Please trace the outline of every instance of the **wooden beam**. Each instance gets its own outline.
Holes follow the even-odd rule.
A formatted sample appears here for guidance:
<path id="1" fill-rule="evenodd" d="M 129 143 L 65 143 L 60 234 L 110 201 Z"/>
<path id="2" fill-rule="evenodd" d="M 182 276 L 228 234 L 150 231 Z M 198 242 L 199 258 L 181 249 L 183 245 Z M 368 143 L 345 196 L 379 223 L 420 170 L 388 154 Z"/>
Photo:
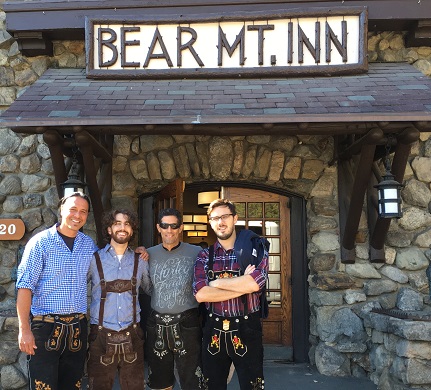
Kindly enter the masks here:
<path id="1" fill-rule="evenodd" d="M 111 160 L 102 164 L 100 169 L 99 184 L 99 188 L 101 193 L 103 209 L 107 210 L 111 208 L 112 188 L 112 184 L 113 164 Z M 104 135 L 104 139 L 103 144 L 105 144 L 106 150 L 112 155 L 113 153 L 114 135 Z"/>
<path id="2" fill-rule="evenodd" d="M 357 143 L 353 144 L 351 148 L 355 148 L 358 143 L 361 145 L 359 162 L 356 169 L 355 177 L 352 188 L 349 207 L 346 220 L 345 225 L 341 227 L 342 236 L 341 259 L 343 263 L 355 263 L 355 239 L 359 224 L 365 194 L 371 173 L 376 145 L 384 136 L 382 130 L 376 128 L 371 130 Z"/>
<path id="3" fill-rule="evenodd" d="M 391 171 L 395 178 L 399 183 L 403 182 L 406 167 L 411 150 L 411 145 L 419 139 L 420 133 L 415 127 L 410 127 L 405 129 L 402 133 L 397 136 L 397 143 L 392 164 Z M 391 221 L 391 218 L 378 218 L 373 226 L 369 226 L 372 233 L 370 241 L 370 261 L 374 263 L 384 263 L 385 261 L 384 244 Z M 377 213 L 377 209 L 375 209 L 374 213 Z"/>
<path id="4" fill-rule="evenodd" d="M 84 168 L 87 183 L 92 204 L 96 228 L 97 243 L 100 248 L 103 244 L 102 217 L 104 211 L 100 193 L 97 181 L 97 172 L 95 168 L 94 160 L 92 143 L 88 133 L 85 130 L 76 134 L 75 137 L 83 158 Z"/>
<path id="5" fill-rule="evenodd" d="M 67 172 L 64 160 L 63 145 L 63 137 L 56 131 L 52 129 L 48 129 L 43 133 L 43 137 L 44 141 L 48 146 L 54 171 L 54 176 L 55 178 L 57 191 L 59 198 L 63 198 L 63 190 L 61 184 L 67 180 Z"/>
<path id="6" fill-rule="evenodd" d="M 184 129 L 183 124 L 188 123 L 194 123 L 193 134 L 226 136 L 239 135 L 299 135 L 328 135 L 365 134 L 371 129 L 378 126 L 379 122 L 389 121 L 392 132 L 397 133 L 402 131 L 409 126 L 414 126 L 422 132 L 431 132 L 431 113 L 417 113 L 401 112 L 399 113 L 389 113 L 359 114 L 355 113 L 341 114 L 277 115 L 268 115 L 242 116 L 235 115 L 213 116 L 200 116 L 200 123 L 195 123 L 198 116 L 152 117 L 137 117 L 121 118 L 113 117 L 91 118 L 57 119 L 13 119 L 2 121 L 2 126 L 11 128 L 14 132 L 32 134 L 41 133 L 48 128 L 53 128 L 61 134 L 76 134 L 75 125 L 80 125 L 96 138 L 99 134 L 122 135 L 171 135 L 192 134 Z M 270 129 L 262 127 L 267 123 L 274 124 Z M 414 124 L 420 122 L 420 128 Z"/>
<path id="7" fill-rule="evenodd" d="M 359 154 L 364 144 L 378 144 L 382 140 L 383 136 L 383 132 L 378 128 L 372 128 L 366 135 L 350 145 L 346 148 L 338 153 L 334 160 L 338 160 L 338 161 L 342 160 L 351 159 L 353 155 Z M 332 165 L 334 161 L 332 161 L 328 164 Z"/>

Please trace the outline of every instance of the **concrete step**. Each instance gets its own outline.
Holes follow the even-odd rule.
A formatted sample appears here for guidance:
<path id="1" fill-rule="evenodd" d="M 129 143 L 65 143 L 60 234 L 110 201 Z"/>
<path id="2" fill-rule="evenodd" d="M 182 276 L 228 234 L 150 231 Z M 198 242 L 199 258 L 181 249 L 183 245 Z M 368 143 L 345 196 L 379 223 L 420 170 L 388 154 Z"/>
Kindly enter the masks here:
<path id="1" fill-rule="evenodd" d="M 293 362 L 293 348 L 291 347 L 281 345 L 269 344 L 264 344 L 264 361 L 283 362 Z"/>

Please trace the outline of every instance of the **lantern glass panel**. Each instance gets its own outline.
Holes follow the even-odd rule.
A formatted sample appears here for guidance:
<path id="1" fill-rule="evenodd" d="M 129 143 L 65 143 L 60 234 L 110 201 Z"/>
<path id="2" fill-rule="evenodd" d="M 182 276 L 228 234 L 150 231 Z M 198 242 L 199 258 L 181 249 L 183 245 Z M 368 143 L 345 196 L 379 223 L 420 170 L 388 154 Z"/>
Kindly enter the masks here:
<path id="1" fill-rule="evenodd" d="M 398 209 L 398 202 L 385 202 L 385 207 L 384 205 L 385 211 L 385 213 L 396 214 L 398 214 L 399 210 Z"/>
<path id="2" fill-rule="evenodd" d="M 388 200 L 391 199 L 397 199 L 398 197 L 398 192 L 396 188 L 387 188 L 383 190 L 384 194 L 384 199 Z"/>

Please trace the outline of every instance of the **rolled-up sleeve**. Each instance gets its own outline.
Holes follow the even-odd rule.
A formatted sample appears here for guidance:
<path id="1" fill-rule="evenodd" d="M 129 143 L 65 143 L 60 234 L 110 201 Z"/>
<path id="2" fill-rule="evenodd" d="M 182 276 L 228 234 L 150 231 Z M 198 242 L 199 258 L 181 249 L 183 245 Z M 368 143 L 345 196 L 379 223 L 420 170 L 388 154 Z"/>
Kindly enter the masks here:
<path id="1" fill-rule="evenodd" d="M 41 247 L 40 242 L 35 240 L 36 239 L 31 239 L 26 246 L 20 263 L 17 270 L 17 277 L 16 288 L 18 289 L 22 288 L 29 289 L 34 293 L 35 288 L 39 280 L 42 271 L 43 265 L 43 251 Z"/>
<path id="2" fill-rule="evenodd" d="M 195 264 L 194 270 L 193 291 L 194 296 L 202 288 L 208 285 L 208 280 L 205 269 L 208 261 L 209 251 L 206 249 L 199 253 L 196 259 Z"/>
<path id="3" fill-rule="evenodd" d="M 268 258 L 269 256 L 267 251 L 265 250 L 262 258 L 260 262 L 254 271 L 250 274 L 258 285 L 259 287 L 259 291 L 260 291 L 265 287 L 267 279 L 268 269 Z"/>

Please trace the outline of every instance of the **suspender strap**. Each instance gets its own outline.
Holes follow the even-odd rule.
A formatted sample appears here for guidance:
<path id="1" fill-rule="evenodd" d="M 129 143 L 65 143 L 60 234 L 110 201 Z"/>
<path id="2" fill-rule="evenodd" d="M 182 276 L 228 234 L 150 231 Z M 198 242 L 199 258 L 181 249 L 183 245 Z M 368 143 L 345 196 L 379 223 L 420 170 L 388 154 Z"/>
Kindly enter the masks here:
<path id="1" fill-rule="evenodd" d="M 135 253 L 134 256 L 134 266 L 133 275 L 131 280 L 132 284 L 132 288 L 133 306 L 133 323 L 136 324 L 137 322 L 137 314 L 136 310 L 137 302 L 138 291 L 137 282 L 137 274 L 139 261 L 139 253 Z"/>
<path id="2" fill-rule="evenodd" d="M 103 328 L 103 322 L 105 305 L 107 293 L 107 283 L 104 277 L 103 269 L 101 261 L 99 254 L 96 251 L 94 254 L 96 260 L 96 264 L 100 280 L 101 290 L 101 298 L 99 311 L 99 315 L 98 326 Z M 134 265 L 133 274 L 131 279 L 130 290 L 132 294 L 133 306 L 133 324 L 137 324 L 137 311 L 136 309 L 138 292 L 137 281 L 137 276 L 139 261 L 139 254 L 135 252 L 134 261 Z"/>
<path id="3" fill-rule="evenodd" d="M 209 248 L 208 271 L 207 269 L 208 280 L 210 281 L 215 279 L 215 276 L 213 270 L 214 258 L 215 252 L 214 248 L 215 244 L 214 244 L 209 247 Z M 214 303 L 210 302 L 209 309 L 209 313 L 213 313 L 213 304 Z"/>
<path id="4" fill-rule="evenodd" d="M 104 275 L 100 257 L 97 251 L 94 254 L 96 260 L 96 264 L 100 280 L 101 290 L 101 298 L 99 312 L 99 318 L 98 323 L 99 327 L 103 327 L 104 310 L 107 293 L 106 284 L 106 280 L 104 279 Z"/>
<path id="5" fill-rule="evenodd" d="M 213 270 L 214 258 L 215 252 L 214 245 L 209 246 L 209 253 L 208 266 L 208 270 L 207 272 L 208 278 L 210 281 L 215 279 L 215 278 Z"/>

